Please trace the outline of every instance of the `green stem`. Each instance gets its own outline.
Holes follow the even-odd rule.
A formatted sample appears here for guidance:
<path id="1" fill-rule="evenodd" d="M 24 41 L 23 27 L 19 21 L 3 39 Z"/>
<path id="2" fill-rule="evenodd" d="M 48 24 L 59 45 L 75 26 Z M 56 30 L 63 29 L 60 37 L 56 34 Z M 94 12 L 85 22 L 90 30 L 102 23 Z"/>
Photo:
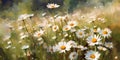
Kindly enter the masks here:
<path id="1" fill-rule="evenodd" d="M 63 54 L 64 58 L 63 60 L 67 60 L 66 59 L 65 53 Z"/>

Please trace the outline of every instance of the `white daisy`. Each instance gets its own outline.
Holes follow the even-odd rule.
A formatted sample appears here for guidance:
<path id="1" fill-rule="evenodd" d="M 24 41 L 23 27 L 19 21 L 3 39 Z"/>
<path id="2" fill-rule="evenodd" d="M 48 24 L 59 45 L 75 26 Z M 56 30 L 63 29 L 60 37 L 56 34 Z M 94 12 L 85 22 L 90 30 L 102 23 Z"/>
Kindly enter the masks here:
<path id="1" fill-rule="evenodd" d="M 24 20 L 30 17 L 34 16 L 34 14 L 23 14 L 18 17 L 18 21 Z"/>
<path id="2" fill-rule="evenodd" d="M 80 48 L 82 51 L 88 49 L 88 48 L 81 45 L 78 45 L 77 48 Z"/>
<path id="3" fill-rule="evenodd" d="M 101 44 L 101 37 L 100 36 L 92 35 L 93 36 L 89 36 L 87 39 L 87 43 L 91 46 L 93 46 L 97 44 Z"/>
<path id="4" fill-rule="evenodd" d="M 67 25 L 63 27 L 63 31 L 68 31 L 72 28 L 71 27 Z"/>
<path id="5" fill-rule="evenodd" d="M 53 27 L 52 25 L 52 29 L 54 32 L 58 30 L 59 29 L 58 25 L 54 25 Z"/>
<path id="6" fill-rule="evenodd" d="M 57 50 L 61 53 L 65 53 L 65 52 L 70 50 L 71 46 L 68 46 L 70 45 L 65 42 L 59 42 L 57 46 Z"/>
<path id="7" fill-rule="evenodd" d="M 107 37 L 107 38 L 111 36 L 112 31 L 108 28 L 105 28 L 105 29 L 100 32 L 100 33 L 104 38 Z"/>
<path id="8" fill-rule="evenodd" d="M 52 3 L 50 5 L 48 2 L 47 8 L 52 9 L 60 7 L 60 5 Z"/>
<path id="9" fill-rule="evenodd" d="M 113 48 L 113 43 L 111 42 L 105 42 L 105 46 L 109 48 Z"/>
<path id="10" fill-rule="evenodd" d="M 78 53 L 76 52 L 71 52 L 69 56 L 69 59 L 72 60 L 76 60 L 78 57 Z"/>
<path id="11" fill-rule="evenodd" d="M 98 48 L 98 50 L 106 51 L 107 49 L 107 48 L 100 46 L 96 47 Z"/>
<path id="12" fill-rule="evenodd" d="M 85 35 L 85 34 L 84 30 L 79 30 L 76 32 L 76 36 L 79 38 L 83 38 Z"/>
<path id="13" fill-rule="evenodd" d="M 71 40 L 67 42 L 68 45 L 72 47 L 76 47 L 77 45 L 78 44 L 74 41 Z"/>
<path id="14" fill-rule="evenodd" d="M 68 25 L 73 28 L 73 27 L 77 26 L 77 22 L 75 21 L 68 21 Z"/>
<path id="15" fill-rule="evenodd" d="M 35 35 L 33 36 L 38 38 L 42 36 L 44 32 L 43 30 L 38 30 L 40 31 L 37 31 L 33 34 Z"/>
<path id="16" fill-rule="evenodd" d="M 87 51 L 87 53 L 85 55 L 85 59 L 88 60 L 98 60 L 100 56 L 100 53 L 95 51 L 89 50 L 91 51 Z"/>

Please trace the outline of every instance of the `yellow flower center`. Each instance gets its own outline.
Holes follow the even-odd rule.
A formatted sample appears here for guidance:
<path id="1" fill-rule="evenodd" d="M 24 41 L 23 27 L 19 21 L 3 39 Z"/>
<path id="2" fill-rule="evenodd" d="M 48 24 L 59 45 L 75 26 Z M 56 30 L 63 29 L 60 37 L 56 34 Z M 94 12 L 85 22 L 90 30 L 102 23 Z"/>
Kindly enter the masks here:
<path id="1" fill-rule="evenodd" d="M 93 43 L 96 43 L 97 41 L 96 37 L 95 39 L 94 37 L 92 40 Z"/>
<path id="2" fill-rule="evenodd" d="M 79 32 L 79 35 L 82 35 L 82 32 Z"/>
<path id="3" fill-rule="evenodd" d="M 65 30 L 68 30 L 70 28 L 65 28 Z"/>
<path id="4" fill-rule="evenodd" d="M 53 5 L 52 3 L 51 8 L 55 8 L 54 3 Z"/>
<path id="5" fill-rule="evenodd" d="M 41 33 L 38 33 L 38 37 L 42 36 L 41 35 Z"/>
<path id="6" fill-rule="evenodd" d="M 72 24 L 71 22 L 70 26 L 74 26 L 73 22 Z"/>
<path id="7" fill-rule="evenodd" d="M 96 55 L 92 54 L 91 53 L 90 58 L 94 59 L 96 57 L 94 56 Z"/>
<path id="8" fill-rule="evenodd" d="M 67 49 L 66 48 L 66 46 L 62 45 L 60 48 L 63 50 Z"/>
<path id="9" fill-rule="evenodd" d="M 107 31 L 103 31 L 103 34 L 108 34 L 108 32 Z"/>
<path id="10" fill-rule="evenodd" d="M 57 28 L 58 27 L 54 27 L 55 31 Z"/>
<path id="11" fill-rule="evenodd" d="M 97 29 L 94 29 L 94 32 L 97 32 Z"/>

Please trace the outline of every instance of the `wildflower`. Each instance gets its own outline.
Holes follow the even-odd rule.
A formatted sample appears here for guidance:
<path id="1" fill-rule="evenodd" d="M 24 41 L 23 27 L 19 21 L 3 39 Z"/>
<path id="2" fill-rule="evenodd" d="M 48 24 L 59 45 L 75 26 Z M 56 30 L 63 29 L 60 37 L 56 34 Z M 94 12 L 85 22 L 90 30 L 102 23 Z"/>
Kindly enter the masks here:
<path id="1" fill-rule="evenodd" d="M 98 18 L 98 22 L 99 21 L 103 23 L 105 23 L 106 22 L 104 18 Z"/>
<path id="2" fill-rule="evenodd" d="M 72 60 L 76 60 L 78 56 L 78 53 L 76 52 L 71 52 L 69 56 L 69 59 Z"/>
<path id="3" fill-rule="evenodd" d="M 105 51 L 107 50 L 107 48 L 100 46 L 96 47 L 100 50 Z"/>
<path id="4" fill-rule="evenodd" d="M 100 53 L 95 51 L 89 50 L 91 51 L 87 51 L 87 53 L 85 55 L 85 59 L 88 60 L 98 60 L 100 56 Z"/>
<path id="5" fill-rule="evenodd" d="M 76 47 L 77 45 L 78 44 L 74 41 L 71 40 L 67 42 L 68 45 L 72 47 Z"/>
<path id="6" fill-rule="evenodd" d="M 58 30 L 59 29 L 58 25 L 54 25 L 53 27 L 52 25 L 52 29 L 54 32 Z"/>
<path id="7" fill-rule="evenodd" d="M 89 36 L 87 39 L 87 43 L 91 46 L 95 46 L 94 45 L 102 43 L 99 41 L 101 41 L 101 37 L 96 35 L 91 35 L 93 36 Z"/>
<path id="8" fill-rule="evenodd" d="M 77 26 L 77 22 L 75 21 L 68 21 L 68 25 L 72 28 L 76 26 Z"/>
<path id="9" fill-rule="evenodd" d="M 84 30 L 79 30 L 76 32 L 76 36 L 79 38 L 83 38 L 85 35 L 85 34 Z"/>
<path id="10" fill-rule="evenodd" d="M 33 16 L 35 15 L 33 14 L 23 14 L 18 17 L 18 21 L 24 20 Z"/>
<path id="11" fill-rule="evenodd" d="M 112 31 L 108 28 L 105 28 L 105 29 L 100 32 L 100 33 L 104 38 L 107 37 L 107 38 L 111 36 Z"/>
<path id="12" fill-rule="evenodd" d="M 113 43 L 111 42 L 105 42 L 105 46 L 109 48 L 113 48 Z"/>
<path id="13" fill-rule="evenodd" d="M 51 4 L 47 4 L 47 8 L 52 9 L 60 7 L 60 5 L 52 3 Z"/>
<path id="14" fill-rule="evenodd" d="M 67 25 L 63 27 L 63 31 L 68 31 L 72 28 L 71 27 Z"/>
<path id="15" fill-rule="evenodd" d="M 59 42 L 57 46 L 57 50 L 61 53 L 65 53 L 65 52 L 70 50 L 71 46 L 68 46 L 70 45 L 65 42 Z"/>
<path id="16" fill-rule="evenodd" d="M 33 34 L 35 35 L 33 36 L 38 38 L 42 36 L 44 32 L 43 30 L 38 30 L 40 31 L 37 31 Z"/>
<path id="17" fill-rule="evenodd" d="M 80 48 L 82 51 L 88 49 L 88 48 L 81 45 L 78 45 L 77 48 Z"/>

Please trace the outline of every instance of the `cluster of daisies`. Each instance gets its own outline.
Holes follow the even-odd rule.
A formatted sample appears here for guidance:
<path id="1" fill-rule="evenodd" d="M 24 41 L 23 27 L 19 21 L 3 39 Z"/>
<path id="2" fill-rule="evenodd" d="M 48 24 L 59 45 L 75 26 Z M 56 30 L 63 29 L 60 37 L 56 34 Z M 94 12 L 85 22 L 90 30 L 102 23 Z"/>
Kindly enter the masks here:
<path id="1" fill-rule="evenodd" d="M 106 28 L 102 29 L 96 26 L 95 26 L 92 28 L 87 27 L 81 28 L 79 28 L 77 21 L 73 20 L 72 21 L 68 21 L 65 26 L 62 27 L 62 30 L 61 30 L 64 35 L 63 36 L 63 40 L 62 38 L 59 42 L 52 46 L 48 46 L 50 47 L 46 49 L 48 49 L 48 52 L 53 53 L 57 52 L 61 53 L 65 53 L 65 54 L 70 51 L 72 51 L 69 56 L 70 60 L 75 60 L 81 55 L 78 53 L 80 49 L 81 52 L 85 52 L 84 51 L 87 53 L 81 54 L 85 56 L 83 59 L 85 58 L 87 60 L 97 60 L 99 59 L 101 55 L 99 51 L 106 51 L 111 49 L 112 47 L 113 49 L 113 45 L 112 42 L 106 42 L 106 39 L 110 38 L 111 36 L 112 31 L 108 28 Z M 52 27 L 53 32 L 59 30 L 60 27 L 56 25 Z M 60 37 L 58 36 L 57 36 L 58 38 Z M 74 51 L 71 50 L 73 49 Z"/>
<path id="2" fill-rule="evenodd" d="M 17 43 L 18 43 L 23 46 L 20 47 L 22 48 L 20 49 L 25 50 L 26 55 L 29 56 L 34 56 L 32 55 L 36 53 L 35 52 L 36 48 L 43 46 L 43 49 L 45 49 L 47 53 L 53 54 L 60 53 L 58 54 L 63 54 L 64 58 L 63 60 L 69 59 L 72 60 L 86 59 L 87 60 L 98 60 L 101 58 L 99 57 L 104 58 L 105 53 L 100 53 L 102 50 L 102 52 L 111 51 L 111 47 L 112 49 L 113 47 L 112 41 L 111 43 L 110 40 L 109 40 L 111 36 L 112 31 L 108 28 L 105 28 L 103 29 L 95 24 L 94 23 L 92 19 L 92 22 L 90 22 L 95 25 L 89 26 L 80 26 L 81 22 L 81 20 L 77 20 L 77 17 L 76 20 L 71 18 L 73 17 L 67 15 L 63 16 L 57 16 L 59 15 L 53 16 L 45 16 L 45 13 L 44 16 L 40 18 L 42 20 L 34 20 L 34 14 L 24 14 L 19 16 L 17 21 L 15 22 L 18 28 L 10 27 L 15 29 L 11 30 L 13 31 L 17 30 L 16 31 L 20 37 Z M 48 4 L 47 7 L 51 9 L 60 7 L 56 4 Z M 14 41 L 8 41 L 8 44 L 10 44 L 14 43 Z M 105 20 L 102 18 L 94 18 L 94 22 L 96 19 L 100 19 Z M 12 46 L 6 46 L 7 49 L 11 47 Z M 6 39 L 10 39 L 12 37 L 8 36 L 10 37 Z M 81 19 L 83 19 L 83 16 L 81 16 Z M 40 50 L 38 48 L 38 50 L 36 52 Z M 32 57 L 32 59 L 36 59 L 34 58 Z M 67 55 L 69 56 L 66 56 Z M 59 59 L 59 56 L 58 57 Z"/>

